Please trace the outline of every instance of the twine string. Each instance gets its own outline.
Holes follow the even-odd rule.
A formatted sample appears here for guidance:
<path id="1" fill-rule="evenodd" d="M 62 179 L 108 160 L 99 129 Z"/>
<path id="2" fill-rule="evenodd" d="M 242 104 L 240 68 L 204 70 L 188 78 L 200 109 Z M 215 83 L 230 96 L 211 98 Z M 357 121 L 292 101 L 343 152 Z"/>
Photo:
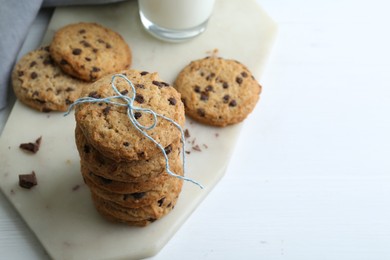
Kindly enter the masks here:
<path id="1" fill-rule="evenodd" d="M 193 183 L 203 189 L 203 186 L 198 182 L 190 178 L 185 177 L 186 162 L 185 149 L 185 136 L 182 127 L 176 122 L 170 118 L 156 112 L 149 108 L 138 107 L 133 104 L 136 97 L 136 90 L 134 85 L 125 75 L 119 74 L 112 75 L 111 84 L 112 88 L 117 95 L 103 98 L 85 97 L 80 98 L 70 105 L 68 111 L 63 115 L 65 116 L 69 115 L 72 109 L 77 105 L 85 103 L 102 103 L 111 104 L 116 106 L 127 107 L 127 115 L 130 121 L 137 130 L 145 137 L 154 143 L 162 153 L 165 159 L 165 169 L 168 174 L 177 178 Z M 164 147 L 153 138 L 146 131 L 154 129 L 157 126 L 158 118 L 165 120 L 173 124 L 180 132 L 180 140 L 182 144 L 182 154 L 183 176 L 177 174 L 170 170 L 169 159 Z M 125 80 L 131 88 L 131 96 L 125 95 L 120 92 L 115 85 L 115 81 L 117 78 L 121 78 Z M 146 113 L 152 115 L 152 125 L 143 125 L 136 120 L 135 115 L 136 112 Z M 123 102 L 118 102 L 119 99 Z"/>

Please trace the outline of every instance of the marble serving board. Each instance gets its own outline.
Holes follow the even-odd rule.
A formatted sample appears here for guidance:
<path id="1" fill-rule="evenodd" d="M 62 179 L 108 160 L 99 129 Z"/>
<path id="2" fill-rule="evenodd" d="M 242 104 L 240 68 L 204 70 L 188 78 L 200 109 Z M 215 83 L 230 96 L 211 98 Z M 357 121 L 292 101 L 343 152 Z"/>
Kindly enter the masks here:
<path id="1" fill-rule="evenodd" d="M 185 183 L 177 205 L 170 214 L 144 228 L 133 227 L 107 222 L 95 211 L 90 198 L 89 192 L 82 179 L 79 168 L 79 159 L 74 140 L 75 121 L 73 113 L 66 117 L 61 113 L 40 113 L 16 102 L 5 127 L 0 140 L 0 188 L 37 237 L 51 257 L 55 259 L 136 259 L 155 255 L 169 240 L 223 176 L 227 167 L 240 132 L 241 124 L 224 128 L 218 128 L 205 126 L 188 119 L 186 125 L 191 136 L 188 140 L 186 150 L 190 152 L 187 156 L 187 176 L 199 182 L 206 188 L 202 189 L 192 183 Z M 276 25 L 264 11 L 252 0 L 241 1 L 237 0 L 224 1 L 218 0 L 207 30 L 204 34 L 188 42 L 176 44 L 159 41 L 144 31 L 139 21 L 137 1 L 131 1 L 105 6 L 57 8 L 49 25 L 43 44 L 49 43 L 55 31 L 66 24 L 83 21 L 100 23 L 119 32 L 129 44 L 133 52 L 133 68 L 159 72 L 164 81 L 172 83 L 180 70 L 192 60 L 202 58 L 218 50 L 219 56 L 238 60 L 247 65 L 259 80 L 276 33 Z M 35 171 L 39 184 L 30 190 L 22 189 L 18 184 L 18 175 Z M 19 149 L 19 144 L 32 141 L 42 136 L 41 148 L 37 154 L 28 154 Z"/>

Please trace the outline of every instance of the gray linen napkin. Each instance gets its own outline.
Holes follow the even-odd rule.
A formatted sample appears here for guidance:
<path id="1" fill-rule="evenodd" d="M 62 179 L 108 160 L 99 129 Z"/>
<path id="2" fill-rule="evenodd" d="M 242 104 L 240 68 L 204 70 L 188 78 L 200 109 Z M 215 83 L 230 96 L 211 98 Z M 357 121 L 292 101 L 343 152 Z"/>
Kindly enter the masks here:
<path id="1" fill-rule="evenodd" d="M 10 82 L 10 74 L 14 65 L 16 57 L 25 38 L 29 28 L 34 20 L 41 6 L 52 6 L 75 5 L 98 4 L 112 3 L 121 1 L 123 0 L 40 0 L 0 0 L 0 110 L 6 106 Z"/>

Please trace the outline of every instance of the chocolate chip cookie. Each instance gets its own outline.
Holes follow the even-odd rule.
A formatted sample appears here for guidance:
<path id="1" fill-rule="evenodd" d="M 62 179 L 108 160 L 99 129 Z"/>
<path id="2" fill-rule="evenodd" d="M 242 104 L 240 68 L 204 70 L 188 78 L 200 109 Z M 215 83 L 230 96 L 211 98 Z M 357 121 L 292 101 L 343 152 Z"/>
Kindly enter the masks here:
<path id="1" fill-rule="evenodd" d="M 76 121 L 87 141 L 91 145 L 100 153 L 106 157 L 118 162 L 121 161 L 146 160 L 151 158 L 161 151 L 159 147 L 152 141 L 141 133 L 130 120 L 127 111 L 128 107 L 110 104 L 103 102 L 87 103 L 79 104 L 76 108 L 75 113 Z M 151 109 L 156 113 L 171 119 L 181 126 L 183 126 L 185 121 L 184 108 L 180 95 L 174 88 L 160 79 L 157 73 L 149 73 L 142 71 L 129 70 L 120 72 L 121 75 L 126 75 L 135 87 L 136 94 L 125 79 L 117 77 L 113 83 L 121 94 L 134 99 L 133 105 L 134 109 L 130 111 L 139 124 L 147 127 L 151 126 L 155 123 L 155 127 L 145 131 L 148 135 L 156 140 L 164 149 L 176 141 L 181 135 L 180 131 L 176 125 L 170 121 L 157 115 L 157 122 L 154 121 L 154 116 L 150 113 L 138 110 L 135 108 Z M 111 83 L 112 79 L 112 75 L 108 75 L 90 85 L 87 92 L 81 95 L 96 98 L 105 98 L 119 95 L 112 88 Z M 125 102 L 122 100 L 116 99 L 117 102 Z"/>
<path id="2" fill-rule="evenodd" d="M 237 61 L 225 59 L 218 57 L 208 57 L 200 60 L 193 61 L 182 70 L 175 81 L 174 86 L 181 94 L 185 107 L 186 114 L 200 122 L 211 125 L 218 126 L 224 126 L 242 122 L 254 108 L 259 98 L 262 88 L 260 84 L 255 79 L 250 71 L 244 65 Z"/>
<path id="3" fill-rule="evenodd" d="M 130 48 L 120 34 L 110 29 L 95 23 L 87 23 L 83 22 L 81 23 L 71 24 L 61 28 L 56 32 L 50 46 L 50 53 L 57 64 L 67 73 L 85 81 L 94 81 L 109 73 L 130 68 L 132 56 Z"/>
<path id="4" fill-rule="evenodd" d="M 34 109 L 45 112 L 54 111 L 66 111 L 71 103 L 72 103 L 80 96 L 82 89 L 86 87 L 88 83 L 74 78 L 66 74 L 55 64 L 50 55 L 48 47 L 43 47 L 30 52 L 20 59 L 15 66 L 12 72 L 12 84 L 16 97 L 23 103 Z"/>

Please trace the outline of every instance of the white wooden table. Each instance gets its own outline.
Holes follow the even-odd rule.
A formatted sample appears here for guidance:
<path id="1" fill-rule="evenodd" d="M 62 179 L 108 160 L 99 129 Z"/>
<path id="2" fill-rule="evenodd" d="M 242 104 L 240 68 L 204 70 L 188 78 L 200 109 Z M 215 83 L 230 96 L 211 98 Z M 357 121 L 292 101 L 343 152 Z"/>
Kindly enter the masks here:
<path id="1" fill-rule="evenodd" d="M 362 1 L 315 1 L 257 0 L 279 24 L 279 33 L 267 67 L 261 82 L 264 87 L 261 101 L 252 115 L 246 120 L 235 153 L 224 178 L 163 249 L 154 259 L 390 259 L 390 63 L 389 2 L 384 0 Z M 37 241 L 0 193 L 0 259 L 45 259 L 45 253 Z M 28 40 L 39 42 L 39 32 L 43 30 L 50 14 L 44 12 L 33 26 Z M 0 123 L 4 126 L 8 111 L 0 111 Z"/>

